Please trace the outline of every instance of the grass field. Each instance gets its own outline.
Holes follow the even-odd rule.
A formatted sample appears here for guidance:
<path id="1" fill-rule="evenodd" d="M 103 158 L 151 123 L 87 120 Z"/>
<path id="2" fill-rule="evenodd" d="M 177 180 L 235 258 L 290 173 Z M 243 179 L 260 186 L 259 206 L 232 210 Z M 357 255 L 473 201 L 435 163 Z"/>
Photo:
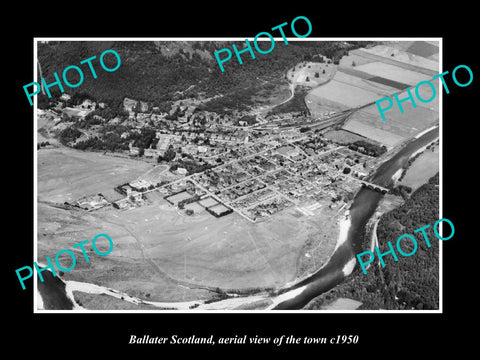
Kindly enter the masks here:
<path id="1" fill-rule="evenodd" d="M 440 100 L 439 92 L 444 91 L 439 79 L 435 79 L 433 80 L 428 80 L 434 85 L 435 91 L 435 96 L 433 100 L 428 102 L 423 102 L 419 100 L 414 90 L 415 89 L 411 89 L 412 94 L 414 94 L 415 98 L 416 105 L 419 106 L 424 107 L 437 112 L 439 111 L 439 98 Z M 418 92 L 421 99 L 426 100 L 431 99 L 433 95 L 433 91 L 429 84 L 421 84 L 418 88 Z M 403 97 L 399 95 L 399 98 L 402 99 Z M 440 89 L 439 86 L 440 85 Z"/>
<path id="2" fill-rule="evenodd" d="M 423 41 L 415 41 L 406 51 L 413 54 L 421 56 L 426 58 L 432 55 L 440 53 L 439 52 L 439 47 L 427 42 Z"/>
<path id="3" fill-rule="evenodd" d="M 140 161 L 124 158 L 109 156 L 98 153 L 90 153 L 64 148 L 55 149 L 43 149 L 38 152 L 38 199 L 58 203 L 75 200 L 85 195 L 103 193 L 108 199 L 108 195 L 115 196 L 113 187 L 120 184 L 133 180 L 153 166 Z"/>
<path id="4" fill-rule="evenodd" d="M 214 206 L 219 204 L 218 201 L 211 197 L 209 197 L 204 199 L 198 202 L 203 206 L 206 207 L 209 207 Z"/>
<path id="5" fill-rule="evenodd" d="M 348 144 L 361 140 L 365 140 L 365 137 L 359 135 L 348 131 L 342 130 L 332 130 L 325 133 L 324 137 L 340 144 Z"/>
<path id="6" fill-rule="evenodd" d="M 352 67 L 353 69 L 353 63 L 356 66 L 370 63 L 371 62 L 376 61 L 366 57 L 360 56 L 356 54 L 352 51 L 350 51 L 348 56 L 343 56 L 340 60 L 340 64 L 339 62 L 340 67 Z"/>
<path id="7" fill-rule="evenodd" d="M 401 61 L 406 59 L 404 58 L 396 59 L 395 56 L 386 56 L 378 55 L 374 53 L 374 48 L 368 49 L 358 49 L 350 51 L 350 54 L 354 54 L 358 56 L 364 57 L 372 61 L 367 64 L 371 64 L 374 62 L 380 62 L 403 69 L 409 70 L 415 72 L 426 75 L 430 77 L 439 73 L 438 67 L 432 68 L 422 66 L 423 64 L 416 63 L 414 60 L 413 62 L 407 61 Z M 399 42 L 400 45 L 403 42 Z M 431 58 L 426 60 L 432 60 Z"/>
<path id="8" fill-rule="evenodd" d="M 432 46 L 437 49 L 435 50 L 438 55 L 438 41 L 436 46 L 429 44 L 426 42 L 397 42 L 391 45 L 380 45 L 367 49 L 362 49 L 362 51 L 398 61 L 404 63 L 429 69 L 434 71 L 439 72 L 439 67 L 438 62 L 427 58 L 435 53 L 429 54 L 432 52 L 428 50 L 428 56 L 421 55 L 420 53 L 426 50 L 426 48 Z M 418 49 L 418 54 L 409 50 L 409 49 Z M 425 50 L 420 49 L 425 46 Z"/>
<path id="9" fill-rule="evenodd" d="M 363 78 L 357 76 L 350 72 L 344 72 L 343 69 L 337 72 L 334 80 L 351 85 L 377 94 L 378 99 L 390 95 L 398 90 L 394 87 L 382 83 L 369 81 L 368 79 L 373 77 L 369 74 L 368 77 Z"/>
<path id="10" fill-rule="evenodd" d="M 181 176 L 176 175 L 168 171 L 169 167 L 168 165 L 157 165 L 147 172 L 138 177 L 138 180 L 143 180 L 155 183 L 160 182 L 163 180 L 166 181 L 171 181 L 180 178 Z"/>
<path id="11" fill-rule="evenodd" d="M 340 298 L 336 299 L 327 305 L 323 305 L 320 310 L 354 310 L 361 306 L 362 302 L 347 298 Z"/>
<path id="12" fill-rule="evenodd" d="M 370 48 L 351 50 L 348 55 L 342 58 L 332 81 L 311 91 L 305 98 L 312 115 L 319 116 L 332 111 L 341 111 L 372 103 L 352 114 L 342 128 L 385 145 L 390 148 L 396 145 L 438 122 L 439 118 L 439 94 L 442 90 L 439 80 L 431 80 L 432 76 L 439 73 L 439 62 L 431 59 L 438 51 L 438 42 L 393 41 L 382 45 L 378 45 Z M 415 109 L 410 101 L 402 103 L 403 113 L 395 100 L 392 108 L 383 113 L 387 120 L 383 121 L 375 102 L 385 97 L 393 98 L 393 94 L 397 94 L 400 100 L 407 98 L 405 87 L 409 87 L 415 99 Z M 432 98 L 435 90 L 435 98 L 428 102 L 419 101 L 414 89 L 419 82 L 429 80 L 434 84 L 434 90 L 427 84 L 423 84 L 418 87 L 418 96 L 424 100 L 428 100 Z M 384 101 L 380 106 L 386 106 Z M 430 58 L 423 58 L 420 54 Z"/>
<path id="13" fill-rule="evenodd" d="M 375 101 L 379 99 L 379 95 L 373 92 L 362 89 L 336 80 L 331 80 L 328 84 L 318 87 L 309 93 L 309 98 L 320 98 L 342 104 L 349 108 L 360 106 Z"/>
<path id="14" fill-rule="evenodd" d="M 409 85 L 392 80 L 377 76 L 375 76 L 368 79 L 368 80 L 373 82 L 385 85 L 401 90 L 403 90 L 409 87 Z"/>
<path id="15" fill-rule="evenodd" d="M 377 123 L 375 121 L 381 121 L 381 119 L 376 119 L 364 111 L 360 111 L 355 113 L 343 127 L 343 129 L 356 133 L 385 145 L 388 147 L 392 147 L 405 140 L 405 137 L 396 134 L 385 129 L 385 128 L 389 128 L 383 124 Z"/>
<path id="16" fill-rule="evenodd" d="M 168 201 L 173 203 L 176 205 L 180 202 L 184 200 L 188 199 L 192 197 L 193 196 L 188 193 L 189 192 L 183 191 L 179 193 L 168 197 L 167 199 Z"/>
<path id="17" fill-rule="evenodd" d="M 433 176 L 439 171 L 439 146 L 435 146 L 432 152 L 432 149 L 428 149 L 418 156 L 415 160 L 410 166 L 407 170 L 406 174 L 399 184 L 411 187 L 414 191 L 427 182 Z"/>
<path id="18" fill-rule="evenodd" d="M 386 121 L 382 121 L 380 114 L 375 104 L 356 112 L 349 119 L 343 128 L 379 142 L 388 146 L 393 146 L 438 122 L 439 117 L 438 112 L 421 106 L 414 107 L 409 103 L 404 103 L 403 105 L 405 112 L 402 114 L 397 106 L 385 112 Z"/>
<path id="19" fill-rule="evenodd" d="M 366 72 L 365 72 L 358 70 L 356 66 L 354 67 L 340 66 L 338 69 L 338 75 L 345 74 L 351 75 L 352 76 L 356 78 L 362 79 L 366 80 L 373 76 L 372 75 Z M 337 75 L 335 78 L 338 79 Z"/>
<path id="20" fill-rule="evenodd" d="M 384 125 L 389 125 L 403 130 L 399 135 L 408 135 L 431 126 L 437 121 L 439 116 L 438 111 L 438 107 L 434 108 L 435 104 L 439 103 L 435 100 L 430 103 L 426 103 L 420 106 L 420 102 L 416 101 L 417 106 L 414 108 L 410 101 L 402 103 L 403 114 L 394 100 L 394 106 L 390 109 L 384 112 L 386 120 L 382 121 L 380 113 L 376 105 L 375 104 L 364 108 L 361 110 L 369 113 L 379 121 L 384 123 Z M 401 99 L 406 98 L 406 93 L 397 96 Z M 434 109 L 430 109 L 431 106 Z"/>
<path id="21" fill-rule="evenodd" d="M 194 211 L 195 214 L 198 214 L 205 211 L 205 208 L 202 206 L 197 202 L 193 202 L 185 205 L 185 209 L 189 209 Z"/>
<path id="22" fill-rule="evenodd" d="M 314 245 L 322 238 L 322 245 L 316 251 L 316 263 L 311 265 L 319 266 L 327 260 L 334 248 L 338 231 L 334 218 L 334 211 L 327 208 L 323 209 L 314 216 L 293 217 L 287 210 L 263 222 L 254 224 L 235 213 L 217 219 L 205 211 L 196 211 L 193 216 L 183 215 L 154 191 L 148 195 L 148 205 L 126 211 L 107 208 L 92 212 L 59 209 L 43 203 L 38 204 L 37 241 L 38 261 L 45 262 L 45 256 L 54 256 L 59 250 L 71 248 L 75 244 L 85 239 L 91 239 L 97 234 L 106 232 L 114 241 L 114 250 L 107 256 L 99 256 L 92 252 L 91 246 L 86 246 L 90 261 L 86 264 L 79 249 L 75 269 L 64 274 L 65 279 L 91 283 L 106 286 L 144 299 L 149 294 L 148 301 L 178 301 L 209 298 L 212 293 L 195 288 L 194 284 L 231 289 L 280 286 L 295 279 L 298 267 L 304 257 L 302 252 L 306 241 Z M 96 154 L 80 153 L 64 149 L 57 149 L 39 159 L 38 197 L 48 201 L 53 198 L 57 201 L 78 198 L 86 193 L 96 193 L 137 177 L 151 166 L 127 159 L 119 159 Z M 100 297 L 87 297 L 81 298 L 95 308 L 102 308 Z M 108 165 L 112 166 L 117 176 L 105 177 L 109 172 Z M 104 305 L 116 308 L 122 305 L 109 302 Z M 188 288 L 180 285 L 184 282 L 193 285 Z"/>
<path id="23" fill-rule="evenodd" d="M 409 70 L 379 61 L 380 62 L 374 62 L 358 66 L 357 69 L 364 72 L 371 74 L 373 76 L 377 76 L 413 86 L 414 86 L 419 82 L 425 80 L 430 80 L 432 77 L 424 74 Z"/>
<path id="24" fill-rule="evenodd" d="M 305 96 L 305 102 L 309 109 L 312 116 L 316 117 L 329 112 L 336 111 L 334 112 L 346 110 L 350 108 L 345 105 L 338 102 L 333 101 L 314 95 L 311 92 Z"/>

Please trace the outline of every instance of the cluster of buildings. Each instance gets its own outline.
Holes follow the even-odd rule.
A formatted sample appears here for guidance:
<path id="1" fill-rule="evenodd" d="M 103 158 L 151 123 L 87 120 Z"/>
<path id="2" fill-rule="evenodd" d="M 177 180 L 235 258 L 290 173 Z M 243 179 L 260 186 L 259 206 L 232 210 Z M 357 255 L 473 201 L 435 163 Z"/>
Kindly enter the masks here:
<path id="1" fill-rule="evenodd" d="M 91 211 L 99 209 L 105 206 L 109 205 L 109 201 L 100 193 L 98 194 L 87 196 L 85 196 L 77 200 L 70 203 L 66 201 L 65 205 L 68 205 L 80 208 L 84 210 Z"/>
<path id="2" fill-rule="evenodd" d="M 366 166 L 371 157 L 343 146 L 337 145 L 326 139 L 318 132 L 300 131 L 300 127 L 282 128 L 279 123 L 290 123 L 293 117 L 286 115 L 277 115 L 265 130 L 261 120 L 256 126 L 238 126 L 233 117 L 203 111 L 197 112 L 191 104 L 183 105 L 177 102 L 169 114 L 147 113 L 148 107 L 146 103 L 125 99 L 124 106 L 130 116 L 144 123 L 148 121 L 170 123 L 168 127 L 159 127 L 156 131 L 156 140 L 154 148 L 144 149 L 144 157 L 162 157 L 170 149 L 176 152 L 177 158 L 187 156 L 190 160 L 211 164 L 210 169 L 190 175 L 186 169 L 178 166 L 170 171 L 176 175 L 178 179 L 165 182 L 163 178 L 146 180 L 136 180 L 116 188 L 125 197 L 113 204 L 116 208 L 127 209 L 143 205 L 146 200 L 144 192 L 159 191 L 166 198 L 186 198 L 208 210 L 219 209 L 215 216 L 235 211 L 254 222 L 290 207 L 304 208 L 303 213 L 310 213 L 326 204 L 332 208 L 345 204 L 361 186 L 361 180 L 368 176 L 371 167 Z M 94 209 L 105 204 L 104 200 L 93 201 L 82 199 L 77 205 L 86 209 Z M 130 144 L 130 154 L 135 155 L 140 151 Z M 178 117 L 174 120 L 168 120 L 173 113 Z M 180 182 L 178 176 L 183 178 Z"/>
<path id="3" fill-rule="evenodd" d="M 164 183 L 164 179 L 135 180 L 118 188 L 125 196 L 122 200 L 116 201 L 114 207 L 121 209 L 128 209 L 142 205 L 146 202 L 145 192 L 158 191 L 175 206 L 180 203 L 196 204 L 216 216 L 222 216 L 234 211 L 253 222 L 269 217 L 285 209 L 295 207 L 303 214 L 313 214 L 315 210 L 323 206 L 334 208 L 345 205 L 362 185 L 361 180 L 367 176 L 369 170 L 365 165 L 370 157 L 330 142 L 317 133 L 310 133 L 299 136 L 292 133 L 288 136 L 275 136 L 239 146 L 222 147 L 223 150 L 213 157 L 216 166 L 207 170 L 189 175 L 176 169 L 176 174 L 183 178 Z M 182 139 L 175 135 L 160 134 L 161 140 L 157 146 L 164 147 L 177 144 Z M 210 155 L 211 146 L 204 146 L 206 150 L 195 153 L 198 157 Z"/>

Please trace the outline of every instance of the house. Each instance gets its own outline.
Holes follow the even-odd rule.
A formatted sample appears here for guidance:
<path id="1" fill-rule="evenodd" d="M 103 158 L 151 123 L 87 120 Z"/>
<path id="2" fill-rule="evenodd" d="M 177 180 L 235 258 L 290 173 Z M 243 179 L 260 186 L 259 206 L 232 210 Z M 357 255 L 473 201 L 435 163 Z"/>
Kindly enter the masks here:
<path id="1" fill-rule="evenodd" d="M 144 156 L 147 157 L 157 157 L 164 154 L 164 150 L 152 149 L 149 148 L 144 150 Z"/>
<path id="2" fill-rule="evenodd" d="M 141 192 L 133 191 L 128 195 L 130 196 L 128 196 L 130 200 L 135 201 L 140 201 L 142 198 L 142 194 Z"/>
<path id="3" fill-rule="evenodd" d="M 182 153 L 189 154 L 195 154 L 197 151 L 197 147 L 194 145 L 186 145 L 181 147 Z"/>
<path id="4" fill-rule="evenodd" d="M 139 106 L 140 104 L 140 109 L 136 109 L 139 110 L 140 112 L 144 112 L 148 111 L 148 105 L 146 102 L 142 101 L 137 101 L 132 99 L 126 98 L 124 98 L 123 105 L 124 109 L 130 113 L 132 113 L 134 108 L 136 108 L 138 104 Z"/>
<path id="5" fill-rule="evenodd" d="M 150 183 L 144 180 L 137 180 L 130 182 L 130 184 L 131 188 L 136 190 L 137 191 L 144 191 L 148 189 L 149 185 L 151 185 Z M 132 193 L 134 192 L 133 190 Z"/>
<path id="6" fill-rule="evenodd" d="M 83 101 L 83 103 L 79 106 L 83 109 L 90 109 L 94 110 L 96 106 L 96 103 L 91 101 L 92 100 L 87 99 Z"/>
<path id="7" fill-rule="evenodd" d="M 178 167 L 176 171 L 177 174 L 181 175 L 185 175 L 187 174 L 187 170 L 184 168 Z"/>
<path id="8" fill-rule="evenodd" d="M 139 155 L 139 148 L 137 147 L 130 146 L 130 155 Z"/>

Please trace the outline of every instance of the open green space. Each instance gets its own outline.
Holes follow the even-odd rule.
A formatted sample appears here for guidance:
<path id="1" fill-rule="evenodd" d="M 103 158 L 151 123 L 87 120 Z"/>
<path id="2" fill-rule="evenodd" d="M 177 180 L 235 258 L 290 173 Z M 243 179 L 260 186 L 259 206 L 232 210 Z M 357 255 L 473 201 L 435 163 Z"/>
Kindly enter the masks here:
<path id="1" fill-rule="evenodd" d="M 427 182 L 429 178 L 435 175 L 439 170 L 439 146 L 434 146 L 433 148 L 427 149 L 416 158 L 406 171 L 405 175 L 399 184 L 411 187 L 414 191 Z"/>
<path id="2" fill-rule="evenodd" d="M 295 279 L 302 260 L 305 241 L 315 245 L 318 238 L 323 243 L 316 251 L 317 263 L 301 267 L 318 266 L 327 261 L 334 248 L 338 230 L 332 216 L 334 211 L 326 208 L 315 216 L 293 217 L 287 210 L 265 221 L 254 224 L 235 213 L 217 219 L 204 211 L 187 216 L 154 192 L 147 195 L 148 205 L 124 211 L 110 207 L 88 213 L 81 210 L 65 210 L 42 203 L 38 204 L 37 250 L 39 262 L 45 261 L 46 256 L 54 256 L 59 250 L 66 249 L 84 239 L 91 239 L 97 234 L 106 232 L 114 241 L 114 250 L 107 256 L 98 256 L 87 246 L 90 262 L 84 262 L 79 249 L 75 269 L 64 274 L 65 281 L 72 280 L 106 286 L 146 300 L 147 293 L 150 301 L 183 301 L 209 298 L 213 293 L 199 288 L 203 286 L 226 289 L 275 288 Z M 140 176 L 139 172 L 148 170 L 138 164 L 135 172 L 126 171 L 120 176 L 113 176 L 102 182 L 108 160 L 130 162 L 130 159 L 118 159 L 95 153 L 89 153 L 89 161 L 78 156 L 78 151 L 58 151 L 42 158 L 38 182 L 39 198 L 48 199 L 57 197 L 64 193 L 75 199 L 85 193 L 94 193 Z M 75 171 L 62 173 L 73 163 L 84 161 L 82 181 L 75 179 Z M 99 308 L 98 296 L 85 296 L 81 298 L 92 307 Z M 66 169 L 52 171 L 53 167 L 61 168 L 62 163 Z M 112 306 L 117 308 L 120 304 L 113 300 Z"/>

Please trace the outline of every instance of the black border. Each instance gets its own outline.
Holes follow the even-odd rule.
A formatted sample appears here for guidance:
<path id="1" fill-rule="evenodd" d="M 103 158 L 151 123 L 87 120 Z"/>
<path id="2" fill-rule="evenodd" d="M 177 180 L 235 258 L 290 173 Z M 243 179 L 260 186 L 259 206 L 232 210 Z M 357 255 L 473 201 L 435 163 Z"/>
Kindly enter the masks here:
<path id="1" fill-rule="evenodd" d="M 12 143 L 4 154 L 6 189 L 11 189 L 14 180 L 16 190 L 6 191 L 6 197 L 14 206 L 6 213 L 7 246 L 2 267 L 7 284 L 5 295 L 7 317 L 13 303 L 12 321 L 8 321 L 6 344 L 20 352 L 28 342 L 40 351 L 49 351 L 49 347 L 76 347 L 80 355 L 107 354 L 138 355 L 145 350 L 159 356 L 166 356 L 161 350 L 174 350 L 176 355 L 184 351 L 195 354 L 205 351 L 212 354 L 224 350 L 234 355 L 252 350 L 297 354 L 301 350 L 311 351 L 312 355 L 341 354 L 343 350 L 358 356 L 388 356 L 402 352 L 410 356 L 413 348 L 431 353 L 446 348 L 470 345 L 474 330 L 467 329 L 468 320 L 476 310 L 474 251 L 477 239 L 470 232 L 474 210 L 469 209 L 476 199 L 476 116 L 474 94 L 478 89 L 476 47 L 474 33 L 473 9 L 462 9 L 462 13 L 439 8 L 424 11 L 409 3 L 393 3 L 371 8 L 364 4 L 354 10 L 344 3 L 331 6 L 319 4 L 317 9 L 303 11 L 304 4 L 267 5 L 267 11 L 261 13 L 257 7 L 248 7 L 243 3 L 215 5 L 199 4 L 195 9 L 184 3 L 183 9 L 172 10 L 161 4 L 135 4 L 117 5 L 102 12 L 99 6 L 78 5 L 70 11 L 63 4 L 60 12 L 49 12 L 53 5 L 43 5 L 42 11 L 20 12 L 22 27 L 3 44 L 10 56 L 2 56 L 8 80 L 3 84 L 7 94 L 7 111 L 4 120 L 4 134 Z M 32 240 L 33 232 L 33 108 L 28 106 L 22 86 L 33 80 L 33 38 L 50 36 L 137 37 L 250 37 L 300 15 L 307 16 L 313 24 L 312 37 L 443 37 L 443 69 L 451 72 L 458 64 L 466 64 L 472 69 L 475 81 L 467 88 L 451 87 L 451 93 L 443 96 L 443 216 L 455 223 L 456 235 L 443 245 L 443 314 L 150 314 L 33 314 L 33 297 L 31 288 L 24 291 L 20 289 L 14 270 L 30 263 L 33 256 Z M 282 335 L 328 337 L 343 334 L 360 335 L 358 345 L 340 346 L 321 345 L 313 346 L 242 346 L 128 345 L 129 334 L 158 336 L 183 335 L 209 336 L 259 335 L 271 337 Z M 12 29 L 4 29 L 9 35 Z M 282 10 L 273 12 L 278 6 Z"/>

